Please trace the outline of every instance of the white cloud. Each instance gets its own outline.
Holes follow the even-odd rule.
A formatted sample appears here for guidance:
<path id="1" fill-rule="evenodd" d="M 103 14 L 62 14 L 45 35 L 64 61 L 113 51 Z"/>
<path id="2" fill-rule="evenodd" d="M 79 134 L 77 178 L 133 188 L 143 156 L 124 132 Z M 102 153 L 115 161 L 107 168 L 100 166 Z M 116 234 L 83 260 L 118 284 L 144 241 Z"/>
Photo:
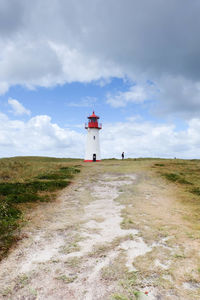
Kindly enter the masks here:
<path id="1" fill-rule="evenodd" d="M 156 91 L 154 87 L 150 85 L 135 85 L 131 87 L 130 86 L 129 90 L 124 92 L 118 91 L 115 95 L 107 94 L 107 103 L 116 108 L 119 107 L 124 107 L 129 103 L 142 103 L 148 100 L 153 96 L 153 91 L 156 95 Z"/>
<path id="2" fill-rule="evenodd" d="M 124 123 L 108 124 L 104 124 L 101 137 L 102 145 L 102 156 L 115 157 L 120 158 L 123 150 L 125 153 L 126 157 L 158 157 L 171 158 L 175 157 L 186 158 L 199 158 L 200 136 L 200 119 L 193 119 L 187 123 L 188 129 L 177 132 L 174 125 L 170 125 L 156 124 L 152 122 L 139 121 L 137 120 L 129 121 Z"/>
<path id="3" fill-rule="evenodd" d="M 59 61 L 62 66 L 62 82 L 71 82 L 75 81 L 84 82 L 90 82 L 94 80 L 99 80 L 100 82 L 102 78 L 107 79 L 112 76 L 121 77 L 122 73 L 118 67 L 111 61 L 105 59 L 104 63 L 102 64 L 101 58 L 99 58 L 95 55 L 90 54 L 90 55 L 86 52 L 80 50 L 61 43 L 57 43 L 50 41 L 49 45 L 56 55 Z"/>
<path id="4" fill-rule="evenodd" d="M 27 41 L 23 39 L 18 39 L 14 41 L 10 41 L 6 43 L 0 39 L 0 47 L 2 50 L 0 56 L 0 94 L 7 92 L 10 86 L 19 84 L 25 86 L 30 89 L 33 89 L 38 86 L 46 87 L 50 87 L 76 81 L 83 82 L 90 82 L 94 80 L 99 80 L 99 82 L 108 81 L 111 76 L 121 77 L 123 75 L 113 62 L 105 61 L 103 65 L 100 59 L 92 55 L 82 52 L 78 49 L 71 47 L 62 43 L 55 42 L 48 40 L 43 40 Z"/>
<path id="5" fill-rule="evenodd" d="M 145 0 L 141 1 L 133 0 L 118 0 L 117 6 L 115 0 L 108 1 L 104 0 L 100 1 L 64 0 L 53 1 L 43 0 L 28 1 L 22 0 L 13 0 L 11 5 L 9 1 L 1 0 L 0 8 L 0 94 L 7 92 L 10 86 L 19 84 L 31 88 L 39 86 L 50 87 L 76 81 L 83 82 L 90 82 L 96 80 L 101 84 L 105 84 L 112 77 L 127 77 L 133 81 L 142 81 L 153 80 L 161 90 L 161 97 L 164 112 L 170 114 L 174 111 L 186 113 L 190 111 L 190 117 L 194 117 L 191 111 L 200 112 L 199 97 L 200 73 L 200 62 L 199 58 L 200 46 L 199 30 L 200 22 L 199 14 L 200 4 L 199 0 L 189 1 L 179 0 L 175 1 Z M 139 84 L 136 88 L 132 87 L 129 91 L 110 96 L 107 100 L 113 107 L 122 107 L 131 102 L 141 103 L 149 97 L 149 93 L 144 86 Z"/>
<path id="6" fill-rule="evenodd" d="M 200 104 L 200 81 L 196 81 L 187 79 L 181 76 L 175 77 L 169 76 L 165 76 L 160 79 L 159 84 L 160 90 L 158 96 L 158 98 L 160 101 L 157 108 L 159 113 L 170 115 L 171 114 L 177 114 L 182 115 L 187 118 L 194 118 L 194 116 L 199 116 Z"/>
<path id="7" fill-rule="evenodd" d="M 62 83 L 62 78 L 63 74 L 62 69 L 62 63 L 57 56 L 55 52 L 46 41 L 32 41 L 21 39 L 16 39 L 18 40 L 13 40 L 6 43 L 0 40 L 0 46 L 2 50 L 0 57 L 0 82 L 6 82 L 8 86 L 19 84 L 27 87 L 31 89 L 35 88 L 37 86 L 42 86 L 47 87 Z"/>
<path id="8" fill-rule="evenodd" d="M 47 156 L 68 157 L 83 157 L 84 153 L 84 136 L 76 131 L 62 128 L 52 122 L 50 116 L 42 115 L 34 117 L 25 122 L 17 120 L 10 120 L 5 114 L 0 114 L 0 155 L 5 157 L 19 155 L 43 155 Z"/>
<path id="9" fill-rule="evenodd" d="M 132 121 L 128 121 L 121 123 L 104 124 L 100 134 L 101 147 L 102 157 L 106 158 L 113 157 L 120 158 L 122 151 L 125 152 L 126 157 L 162 157 L 171 158 L 175 157 L 186 158 L 198 158 L 200 145 L 200 118 L 192 119 L 187 124 L 187 129 L 177 132 L 175 126 L 171 125 L 156 124 L 152 122 L 145 122 L 136 118 Z M 20 155 L 39 155 L 61 157 L 77 157 L 84 158 L 86 134 L 86 132 L 82 133 L 76 131 L 69 128 L 62 128 L 53 122 L 49 116 L 45 115 L 41 115 L 31 118 L 27 122 L 16 120 L 11 120 L 5 115 L 0 113 L 0 157 Z"/>
<path id="10" fill-rule="evenodd" d="M 30 110 L 26 109 L 19 101 L 15 99 L 9 98 L 8 100 L 8 104 L 11 106 L 12 110 L 11 112 L 15 115 L 25 115 L 23 114 L 29 115 L 31 114 Z"/>

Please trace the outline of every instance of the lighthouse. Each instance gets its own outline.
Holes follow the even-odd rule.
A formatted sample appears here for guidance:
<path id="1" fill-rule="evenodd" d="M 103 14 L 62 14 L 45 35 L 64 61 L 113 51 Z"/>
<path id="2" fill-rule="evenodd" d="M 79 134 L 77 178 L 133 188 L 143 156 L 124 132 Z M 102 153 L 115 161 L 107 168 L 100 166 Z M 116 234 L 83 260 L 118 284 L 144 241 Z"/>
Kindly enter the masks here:
<path id="1" fill-rule="evenodd" d="M 99 117 L 95 115 L 94 111 L 93 110 L 93 114 L 88 117 L 89 121 L 88 120 L 88 124 L 85 124 L 85 129 L 87 129 L 87 139 L 86 143 L 85 162 L 94 162 L 99 161 L 101 160 L 100 155 L 100 150 L 99 135 L 99 131 L 102 127 L 102 125 L 98 123 L 98 121 Z"/>

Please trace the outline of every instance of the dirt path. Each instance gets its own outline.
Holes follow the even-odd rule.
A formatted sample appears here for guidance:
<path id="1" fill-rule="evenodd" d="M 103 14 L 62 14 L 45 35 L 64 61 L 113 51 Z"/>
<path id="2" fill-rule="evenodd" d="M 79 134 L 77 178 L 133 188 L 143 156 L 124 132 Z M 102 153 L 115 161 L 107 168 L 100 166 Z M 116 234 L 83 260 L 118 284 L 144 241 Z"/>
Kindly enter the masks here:
<path id="1" fill-rule="evenodd" d="M 173 195 L 174 191 L 168 189 L 165 183 L 133 168 L 133 173 L 129 165 L 124 165 L 119 173 L 119 163 L 107 165 L 103 163 L 91 168 L 88 165 L 72 185 L 61 193 L 55 203 L 47 204 L 37 209 L 32 216 L 32 220 L 24 229 L 23 235 L 27 235 L 0 265 L 0 299 L 36 299 L 40 300 L 47 299 L 87 300 L 108 299 L 199 299 L 199 281 L 192 272 L 198 259 L 198 241 L 187 238 L 184 233 L 191 229 L 183 218 L 184 208 L 175 199 Z"/>

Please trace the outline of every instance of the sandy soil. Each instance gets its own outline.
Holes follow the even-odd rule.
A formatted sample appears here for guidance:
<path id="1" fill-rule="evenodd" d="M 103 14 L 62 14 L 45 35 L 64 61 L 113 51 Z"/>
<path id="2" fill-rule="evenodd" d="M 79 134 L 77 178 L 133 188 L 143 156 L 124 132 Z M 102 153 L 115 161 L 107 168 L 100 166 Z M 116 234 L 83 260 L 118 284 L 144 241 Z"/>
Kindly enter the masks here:
<path id="1" fill-rule="evenodd" d="M 181 232 L 188 232 L 189 225 L 183 219 L 183 207 L 175 200 L 172 189 L 168 192 L 166 184 L 139 172 L 131 173 L 103 172 L 104 168 L 99 165 L 97 169 L 81 174 L 72 185 L 61 192 L 56 202 L 39 206 L 30 216 L 30 221 L 24 228 L 22 233 L 25 237 L 0 264 L 0 299 L 39 299 L 95 300 L 112 299 L 198 299 L 200 285 L 197 277 L 191 275 L 198 258 L 198 242 L 189 240 L 190 244 L 181 234 L 177 237 L 181 227 Z M 129 278 L 134 275 L 134 282 Z"/>

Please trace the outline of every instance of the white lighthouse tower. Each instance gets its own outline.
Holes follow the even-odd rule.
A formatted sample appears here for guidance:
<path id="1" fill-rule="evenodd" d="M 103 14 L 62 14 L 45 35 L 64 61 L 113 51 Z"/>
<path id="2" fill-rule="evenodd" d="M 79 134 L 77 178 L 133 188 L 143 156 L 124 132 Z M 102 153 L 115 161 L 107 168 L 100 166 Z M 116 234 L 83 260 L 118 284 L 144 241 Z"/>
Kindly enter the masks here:
<path id="1" fill-rule="evenodd" d="M 98 121 L 99 117 L 95 115 L 94 111 L 93 110 L 93 114 L 87 118 L 89 119 L 88 124 L 85 124 L 85 129 L 87 129 L 87 140 L 86 145 L 85 162 L 94 162 L 99 161 L 101 160 L 100 155 L 100 150 L 99 135 L 99 131 L 102 127 L 102 125 L 98 123 Z"/>

